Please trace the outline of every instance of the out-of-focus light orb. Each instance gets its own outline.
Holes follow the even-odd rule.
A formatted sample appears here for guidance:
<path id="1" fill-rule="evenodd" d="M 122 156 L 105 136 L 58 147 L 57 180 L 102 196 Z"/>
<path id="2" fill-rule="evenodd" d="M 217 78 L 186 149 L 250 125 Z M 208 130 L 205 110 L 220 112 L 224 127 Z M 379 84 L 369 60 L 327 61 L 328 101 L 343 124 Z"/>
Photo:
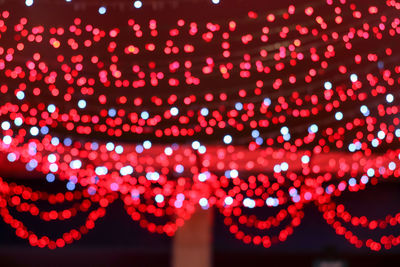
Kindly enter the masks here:
<path id="1" fill-rule="evenodd" d="M 339 121 L 343 119 L 343 113 L 341 112 L 336 112 L 335 117 L 335 119 Z"/>
<path id="2" fill-rule="evenodd" d="M 192 147 L 195 151 L 196 150 L 200 147 L 200 142 L 196 141 L 192 142 Z"/>
<path id="3" fill-rule="evenodd" d="M 104 14 L 105 14 L 107 10 L 105 6 L 101 6 L 98 10 L 99 14 L 103 15 Z"/>
<path id="4" fill-rule="evenodd" d="M 25 98 L 25 93 L 22 91 L 18 91 L 16 94 L 17 99 L 22 100 Z"/>
<path id="5" fill-rule="evenodd" d="M 35 126 L 30 129 L 30 134 L 33 136 L 37 136 L 39 133 L 39 129 Z"/>
<path id="6" fill-rule="evenodd" d="M 238 101 L 235 105 L 235 109 L 239 111 L 243 109 L 243 104 L 239 102 Z"/>
<path id="7" fill-rule="evenodd" d="M 145 149 L 149 149 L 153 146 L 152 145 L 151 141 L 147 140 L 143 142 L 143 146 Z"/>
<path id="8" fill-rule="evenodd" d="M 158 203 L 162 203 L 164 200 L 164 196 L 161 194 L 157 194 L 155 197 L 155 201 Z"/>
<path id="9" fill-rule="evenodd" d="M 285 135 L 289 133 L 289 128 L 285 126 L 283 126 L 280 131 L 282 135 Z"/>
<path id="10" fill-rule="evenodd" d="M 327 90 L 331 90 L 332 88 L 332 83 L 328 81 L 324 83 L 324 88 Z"/>
<path id="11" fill-rule="evenodd" d="M 18 117 L 16 118 L 15 118 L 14 123 L 16 126 L 20 126 L 24 123 L 23 122 L 22 118 Z"/>
<path id="12" fill-rule="evenodd" d="M 142 7 L 143 5 L 141 1 L 139 0 L 138 0 L 134 2 L 134 7 L 138 9 Z"/>
<path id="13" fill-rule="evenodd" d="M 219 4 L 220 2 L 220 0 L 212 0 L 212 3 L 215 4 Z"/>
<path id="14" fill-rule="evenodd" d="M 199 201 L 200 206 L 204 209 L 208 208 L 208 200 L 205 198 L 201 198 Z"/>
<path id="15" fill-rule="evenodd" d="M 122 146 L 121 145 L 117 145 L 119 146 L 116 146 L 115 151 L 117 154 L 122 154 L 124 150 Z"/>
<path id="16" fill-rule="evenodd" d="M 226 196 L 224 203 L 226 204 L 224 205 L 229 205 L 233 204 L 233 198 L 229 196 L 227 198 Z"/>
<path id="17" fill-rule="evenodd" d="M 245 198 L 243 201 L 243 205 L 248 208 L 254 208 L 256 206 L 256 202 L 253 199 L 249 198 Z"/>
<path id="18" fill-rule="evenodd" d="M 233 140 L 231 136 L 229 135 L 225 135 L 223 139 L 223 142 L 226 144 L 230 144 L 232 141 Z"/>
<path id="19" fill-rule="evenodd" d="M 358 81 L 358 76 L 355 74 L 351 74 L 350 77 L 351 82 L 353 82 L 353 83 Z"/>
<path id="20" fill-rule="evenodd" d="M 171 115 L 173 116 L 177 116 L 179 113 L 179 109 L 176 107 L 172 107 L 170 110 Z"/>
<path id="21" fill-rule="evenodd" d="M 316 124 L 312 124 L 308 129 L 308 131 L 310 134 L 313 133 L 314 133 L 314 134 L 318 132 L 318 126 Z"/>
<path id="22" fill-rule="evenodd" d="M 33 0 L 26 0 L 25 3 L 26 6 L 32 6 L 34 2 Z"/>
<path id="23" fill-rule="evenodd" d="M 210 113 L 209 112 L 207 108 L 202 108 L 200 111 L 200 112 L 202 116 L 206 116 Z"/>
<path id="24" fill-rule="evenodd" d="M 49 113 L 54 113 L 56 109 L 56 106 L 54 104 L 50 104 L 47 109 Z"/>
<path id="25" fill-rule="evenodd" d="M 143 111 L 141 114 L 141 118 L 145 120 L 147 120 L 149 117 L 149 113 L 147 111 Z"/>
<path id="26" fill-rule="evenodd" d="M 386 101 L 389 103 L 392 103 L 394 100 L 394 96 L 392 94 L 388 94 L 386 97 Z"/>
<path id="27" fill-rule="evenodd" d="M 174 150 L 170 147 L 168 147 L 164 149 L 164 153 L 168 156 L 172 155 L 173 151 Z"/>
<path id="28" fill-rule="evenodd" d="M 309 163 L 310 161 L 310 157 L 307 155 L 303 155 L 301 159 L 302 163 L 305 164 Z"/>
<path id="29" fill-rule="evenodd" d="M 201 145 L 198 150 L 198 151 L 200 154 L 204 154 L 206 151 L 206 147 L 203 145 Z"/>
<path id="30" fill-rule="evenodd" d="M 55 175 L 51 173 L 50 173 L 46 175 L 46 180 L 51 183 L 55 181 Z"/>
<path id="31" fill-rule="evenodd" d="M 4 121 L 3 123 L 2 121 L 1 128 L 4 130 L 9 130 L 11 126 L 11 125 L 8 121 Z"/>
<path id="32" fill-rule="evenodd" d="M 82 99 L 78 101 L 78 107 L 82 109 L 86 108 L 86 101 Z"/>

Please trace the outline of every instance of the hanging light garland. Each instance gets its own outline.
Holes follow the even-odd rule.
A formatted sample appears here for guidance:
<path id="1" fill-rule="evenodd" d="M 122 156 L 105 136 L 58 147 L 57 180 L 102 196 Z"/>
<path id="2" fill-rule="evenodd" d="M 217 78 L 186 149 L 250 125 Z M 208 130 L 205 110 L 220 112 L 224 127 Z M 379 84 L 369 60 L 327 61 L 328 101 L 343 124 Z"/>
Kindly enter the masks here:
<path id="1" fill-rule="evenodd" d="M 30 245 L 54 249 L 73 242 L 94 227 L 97 220 L 105 216 L 107 207 L 118 199 L 123 201 L 128 214 L 146 230 L 172 236 L 198 208 L 218 207 L 231 234 L 244 242 L 268 247 L 289 237 L 304 217 L 303 207 L 311 202 L 318 206 L 325 220 L 357 247 L 366 246 L 373 250 L 388 249 L 400 243 L 399 237 L 385 236 L 379 241 L 363 241 L 344 227 L 343 222 L 372 229 L 398 225 L 399 215 L 389 215 L 379 221 L 354 216 L 332 200 L 346 191 L 357 192 L 385 180 L 399 177 L 399 111 L 397 87 L 400 82 L 400 73 L 398 44 L 400 31 L 398 14 L 400 6 L 396 1 L 358 6 L 354 3 L 327 0 L 296 6 L 292 5 L 274 13 L 247 12 L 241 17 L 223 21 L 190 21 L 182 18 L 170 23 L 155 19 L 143 21 L 127 18 L 126 24 L 109 27 L 77 17 L 69 24 L 43 24 L 27 17 L 19 17 L 10 10 L 0 12 L 0 78 L 0 105 L 1 127 L 0 152 L 13 164 L 24 164 L 27 171 L 39 171 L 50 183 L 57 179 L 65 182 L 68 192 L 53 195 L 0 179 L 0 216 L 16 230 L 16 235 L 29 241 Z M 69 220 L 81 212 L 89 215 L 84 225 L 63 234 L 57 239 L 36 235 L 10 213 L 10 209 L 36 216 L 45 221 Z M 277 214 L 264 220 L 250 214 L 252 208 L 279 207 Z M 63 210 L 41 210 L 37 201 L 46 201 L 52 205 L 69 202 L 72 206 Z M 274 227 L 283 227 L 276 236 L 267 232 Z M 251 234 L 248 229 L 256 229 L 263 234 Z"/>

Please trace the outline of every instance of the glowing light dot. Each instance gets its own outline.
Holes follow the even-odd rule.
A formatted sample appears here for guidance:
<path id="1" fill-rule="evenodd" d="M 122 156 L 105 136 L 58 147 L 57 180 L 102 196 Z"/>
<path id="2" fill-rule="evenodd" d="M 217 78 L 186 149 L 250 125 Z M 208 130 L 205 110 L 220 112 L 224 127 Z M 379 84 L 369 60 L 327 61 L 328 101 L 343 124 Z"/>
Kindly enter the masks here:
<path id="1" fill-rule="evenodd" d="M 328 81 L 324 83 L 324 88 L 327 90 L 331 90 L 332 88 L 332 83 Z"/>
<path id="2" fill-rule="evenodd" d="M 196 141 L 192 142 L 192 147 L 195 151 L 196 150 L 200 147 L 200 142 Z"/>
<path id="3" fill-rule="evenodd" d="M 303 155 L 301 159 L 302 163 L 305 164 L 309 163 L 310 161 L 310 157 L 307 155 Z"/>
<path id="4" fill-rule="evenodd" d="M 55 181 L 55 175 L 51 173 L 50 173 L 46 175 L 46 180 L 51 183 Z"/>
<path id="5" fill-rule="evenodd" d="M 252 133 L 252 137 L 255 138 L 259 137 L 260 134 L 258 130 L 253 130 Z"/>
<path id="6" fill-rule="evenodd" d="M 107 167 L 103 166 L 98 166 L 100 167 L 96 167 L 95 172 L 97 175 L 105 175 L 109 172 L 108 171 Z"/>
<path id="7" fill-rule="evenodd" d="M 54 104 L 50 104 L 47 109 L 49 113 L 54 113 L 56 109 L 56 106 Z"/>
<path id="8" fill-rule="evenodd" d="M 124 149 L 121 145 L 117 145 L 119 146 L 116 146 L 115 151 L 117 154 L 122 154 L 124 150 Z"/>
<path id="9" fill-rule="evenodd" d="M 172 107 L 170 110 L 171 115 L 173 116 L 177 116 L 179 113 L 179 109 L 176 107 Z"/>
<path id="10" fill-rule="evenodd" d="M 18 117 L 16 118 L 15 118 L 14 123 L 16 126 L 20 126 L 24 123 L 23 122 L 22 118 Z"/>
<path id="11" fill-rule="evenodd" d="M 219 4 L 220 2 L 220 0 L 212 0 L 212 3 L 215 4 Z"/>
<path id="12" fill-rule="evenodd" d="M 343 113 L 341 112 L 336 112 L 335 117 L 335 119 L 339 121 L 343 119 Z"/>
<path id="13" fill-rule="evenodd" d="M 184 169 L 183 165 L 179 164 L 175 167 L 175 171 L 178 173 L 182 173 L 184 170 Z"/>
<path id="14" fill-rule="evenodd" d="M 202 172 L 204 173 L 200 173 L 198 177 L 198 178 L 200 182 L 204 182 L 210 177 L 210 173 L 208 172 Z"/>
<path id="15" fill-rule="evenodd" d="M 392 103 L 394 100 L 394 96 L 391 94 L 387 94 L 386 96 L 386 100 L 388 103 Z"/>
<path id="16" fill-rule="evenodd" d="M 82 99 L 83 100 L 79 100 L 78 103 L 78 107 L 82 109 L 86 108 L 86 101 Z"/>
<path id="17" fill-rule="evenodd" d="M 232 141 L 233 140 L 231 136 L 229 135 L 225 135 L 223 139 L 223 142 L 226 144 L 230 144 Z"/>
<path id="18" fill-rule="evenodd" d="M 141 114 L 141 118 L 145 120 L 147 120 L 149 117 L 149 113 L 147 111 L 143 111 Z"/>
<path id="19" fill-rule="evenodd" d="M 49 162 L 52 163 L 54 163 L 55 162 L 57 158 L 56 159 L 56 155 L 52 154 L 49 154 L 51 155 L 47 155 L 49 156 L 47 157 Z"/>
<path id="20" fill-rule="evenodd" d="M 198 151 L 200 154 L 204 154 L 206 151 L 206 147 L 203 145 L 201 145 L 198 150 Z"/>
<path id="21" fill-rule="evenodd" d="M 391 171 L 395 170 L 396 166 L 396 163 L 394 162 L 390 162 L 388 166 L 390 170 L 393 170 Z"/>
<path id="22" fill-rule="evenodd" d="M 353 83 L 358 81 L 358 76 L 355 74 L 351 74 L 350 77 L 351 82 L 353 82 Z"/>
<path id="23" fill-rule="evenodd" d="M 378 132 L 378 138 L 382 140 L 383 139 L 384 139 L 386 135 L 384 131 L 382 131 L 382 130 Z"/>
<path id="24" fill-rule="evenodd" d="M 143 147 L 146 149 L 150 149 L 152 147 L 152 143 L 149 141 L 147 140 L 143 142 Z"/>
<path id="25" fill-rule="evenodd" d="M 253 199 L 247 198 L 246 197 L 243 201 L 243 205 L 248 208 L 253 208 L 256 206 L 256 202 Z"/>
<path id="26" fill-rule="evenodd" d="M 33 0 L 26 0 L 25 3 L 26 6 L 32 6 L 34 2 Z"/>
<path id="27" fill-rule="evenodd" d="M 285 126 L 283 126 L 280 131 L 282 135 L 285 135 L 289 133 L 289 128 Z"/>
<path id="28" fill-rule="evenodd" d="M 107 10 L 105 6 L 101 6 L 98 10 L 99 14 L 103 15 L 104 14 L 105 14 Z"/>
<path id="29" fill-rule="evenodd" d="M 30 134 L 33 136 L 37 136 L 39 133 L 39 129 L 35 126 L 30 129 Z"/>
<path id="30" fill-rule="evenodd" d="M 208 200 L 206 198 L 202 198 L 199 200 L 199 204 L 203 209 L 207 209 L 208 207 Z"/>
<path id="31" fill-rule="evenodd" d="M 134 2 L 134 7 L 138 9 L 142 7 L 142 5 L 143 5 L 141 1 L 138 0 Z"/>
<path id="32" fill-rule="evenodd" d="M 73 191 L 75 188 L 75 184 L 72 182 L 68 182 L 66 186 L 68 190 Z"/>
<path id="33" fill-rule="evenodd" d="M 161 194 L 157 194 L 155 197 L 155 201 L 158 203 L 162 203 L 164 200 L 164 196 Z"/>
<path id="34" fill-rule="evenodd" d="M 22 91 L 18 91 L 16 95 L 16 96 L 19 100 L 23 100 L 25 97 L 25 93 Z"/>
<path id="35" fill-rule="evenodd" d="M 357 182 L 355 178 L 350 178 L 348 182 L 350 186 L 355 186 Z"/>
<path id="36" fill-rule="evenodd" d="M 11 126 L 9 122 L 8 121 L 4 121 L 3 123 L 2 121 L 1 128 L 4 130 L 9 130 Z"/>
<path id="37" fill-rule="evenodd" d="M 109 109 L 108 114 L 110 117 L 115 117 L 116 115 L 116 110 L 112 108 L 113 109 Z"/>
<path id="38" fill-rule="evenodd" d="M 168 148 L 165 148 L 164 153 L 168 156 L 172 155 L 173 151 L 174 150 L 170 147 L 166 147 Z"/>
<path id="39" fill-rule="evenodd" d="M 369 116 L 370 113 L 368 107 L 366 105 L 362 105 L 360 108 L 361 113 L 365 116 Z"/>
<path id="40" fill-rule="evenodd" d="M 239 102 L 238 101 L 235 105 L 235 109 L 239 111 L 243 109 L 243 104 Z"/>
<path id="41" fill-rule="evenodd" d="M 281 167 L 280 165 L 282 171 L 287 171 L 289 167 L 288 163 L 286 162 L 281 163 Z"/>
<path id="42" fill-rule="evenodd" d="M 226 197 L 224 201 L 225 205 L 229 205 L 233 204 L 233 198 L 229 196 L 227 197 Z"/>
<path id="43" fill-rule="evenodd" d="M 230 171 L 230 177 L 233 178 L 237 178 L 239 176 L 239 172 L 236 170 L 234 169 Z"/>
<path id="44" fill-rule="evenodd" d="M 200 112 L 202 116 L 207 116 L 209 113 L 208 109 L 206 108 L 202 108 Z"/>
<path id="45" fill-rule="evenodd" d="M 106 149 L 109 151 L 113 151 L 115 147 L 115 145 L 111 142 L 110 142 L 106 144 Z"/>
<path id="46" fill-rule="evenodd" d="M 310 134 L 313 133 L 317 133 L 318 131 L 318 126 L 316 124 L 312 124 L 308 129 L 308 131 Z"/>
<path id="47" fill-rule="evenodd" d="M 370 177 L 374 176 L 375 174 L 375 170 L 371 168 L 370 167 L 367 171 L 367 175 Z"/>
<path id="48" fill-rule="evenodd" d="M 271 104 L 271 99 L 269 98 L 265 98 L 263 102 L 264 105 L 266 106 L 270 106 Z"/>
<path id="49" fill-rule="evenodd" d="M 9 153 L 7 156 L 8 161 L 13 162 L 17 159 L 17 157 L 15 153 Z"/>

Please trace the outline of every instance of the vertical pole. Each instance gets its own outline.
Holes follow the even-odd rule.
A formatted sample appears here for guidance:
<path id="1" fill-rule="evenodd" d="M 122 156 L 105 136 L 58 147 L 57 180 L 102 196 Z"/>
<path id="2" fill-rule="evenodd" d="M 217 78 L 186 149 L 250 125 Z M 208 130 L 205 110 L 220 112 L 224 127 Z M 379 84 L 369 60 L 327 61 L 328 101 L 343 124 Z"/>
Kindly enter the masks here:
<path id="1" fill-rule="evenodd" d="M 199 208 L 193 215 L 191 219 L 185 222 L 184 226 L 178 229 L 173 241 L 173 252 L 172 267 L 211 267 L 212 263 L 212 233 L 213 213 L 212 209 L 204 210 Z"/>

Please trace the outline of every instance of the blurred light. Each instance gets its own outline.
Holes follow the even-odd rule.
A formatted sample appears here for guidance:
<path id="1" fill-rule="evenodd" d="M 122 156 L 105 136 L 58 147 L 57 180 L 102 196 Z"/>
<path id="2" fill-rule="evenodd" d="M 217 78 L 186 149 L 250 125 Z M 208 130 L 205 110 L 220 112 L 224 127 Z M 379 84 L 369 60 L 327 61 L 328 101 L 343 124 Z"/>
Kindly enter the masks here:
<path id="1" fill-rule="evenodd" d="M 324 88 L 327 90 L 331 90 L 332 88 L 332 83 L 328 81 L 324 83 Z"/>
<path id="2" fill-rule="evenodd" d="M 143 4 L 142 3 L 140 0 L 138 0 L 134 2 L 134 7 L 138 9 L 141 8 Z"/>
<path id="3" fill-rule="evenodd" d="M 32 6 L 34 2 L 33 0 L 26 0 L 25 3 L 26 6 Z"/>
<path id="4" fill-rule="evenodd" d="M 104 14 L 105 14 L 107 10 L 105 6 L 101 6 L 98 10 L 99 14 L 103 15 Z"/>
<path id="5" fill-rule="evenodd" d="M 50 173 L 46 175 L 46 180 L 51 183 L 55 181 L 55 175 L 51 173 Z"/>
<path id="6" fill-rule="evenodd" d="M 86 106 L 86 101 L 82 99 L 80 101 L 79 99 L 78 106 L 79 108 L 84 109 Z"/>
<path id="7" fill-rule="evenodd" d="M 2 121 L 1 128 L 4 130 L 9 130 L 11 126 L 9 122 L 8 121 L 4 121 L 3 123 Z"/>
<path id="8" fill-rule="evenodd" d="M 143 111 L 141 114 L 141 118 L 145 120 L 147 120 L 149 117 L 149 113 L 147 111 Z"/>
<path id="9" fill-rule="evenodd" d="M 392 103 L 394 100 L 394 96 L 391 94 L 387 94 L 386 99 L 386 100 L 388 103 Z"/>
<path id="10" fill-rule="evenodd" d="M 161 194 L 157 194 L 155 197 L 155 201 L 158 203 L 162 203 L 164 200 L 164 196 Z"/>
<path id="11" fill-rule="evenodd" d="M 226 144 L 230 144 L 232 141 L 232 137 L 229 135 L 225 135 L 223 139 L 223 142 Z"/>
<path id="12" fill-rule="evenodd" d="M 170 110 L 171 115 L 173 116 L 177 116 L 179 113 L 179 109 L 176 107 L 172 107 Z"/>
<path id="13" fill-rule="evenodd" d="M 341 112 L 336 112 L 335 117 L 335 119 L 340 121 L 341 120 L 343 119 L 343 113 Z"/>
<path id="14" fill-rule="evenodd" d="M 350 79 L 353 83 L 358 81 L 358 76 L 355 74 L 351 74 L 350 77 Z"/>

